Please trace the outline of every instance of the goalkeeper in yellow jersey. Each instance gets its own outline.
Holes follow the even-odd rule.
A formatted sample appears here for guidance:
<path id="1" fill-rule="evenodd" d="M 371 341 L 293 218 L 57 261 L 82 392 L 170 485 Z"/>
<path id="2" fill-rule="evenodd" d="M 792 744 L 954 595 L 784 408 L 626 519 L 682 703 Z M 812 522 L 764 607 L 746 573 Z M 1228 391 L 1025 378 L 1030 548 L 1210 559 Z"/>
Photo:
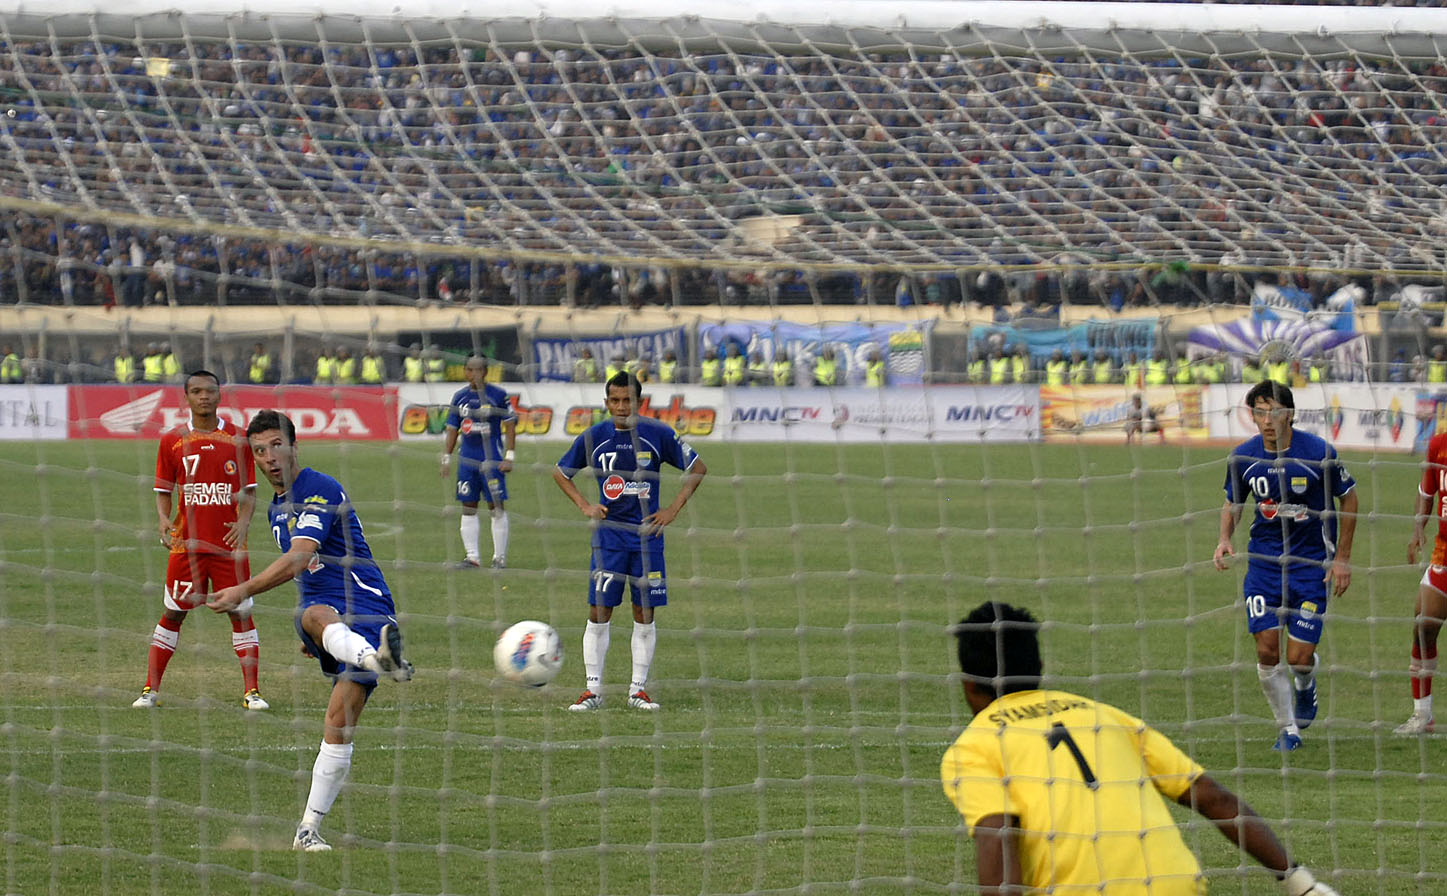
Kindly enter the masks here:
<path id="1" fill-rule="evenodd" d="M 1184 843 L 1164 798 L 1169 798 L 1211 820 L 1226 837 L 1276 875 L 1288 896 L 1336 896 L 1336 892 L 1293 861 L 1265 821 L 1159 732 L 1115 707 L 1066 692 L 1041 689 L 1042 665 L 1037 634 L 1039 625 L 1026 610 L 986 601 L 955 627 L 965 696 L 975 718 L 945 754 L 940 772 L 945 793 L 957 807 L 976 845 L 978 883 L 986 896 L 1042 891 L 1060 896 L 1204 896 L 1207 886 L 1198 861 Z"/>

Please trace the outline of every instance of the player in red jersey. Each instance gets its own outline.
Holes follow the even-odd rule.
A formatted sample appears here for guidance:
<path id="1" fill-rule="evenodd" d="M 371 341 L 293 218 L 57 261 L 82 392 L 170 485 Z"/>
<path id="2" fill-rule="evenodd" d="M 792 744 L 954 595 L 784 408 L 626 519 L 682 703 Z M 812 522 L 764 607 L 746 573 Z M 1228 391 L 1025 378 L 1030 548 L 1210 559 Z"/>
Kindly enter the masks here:
<path id="1" fill-rule="evenodd" d="M 1424 469 L 1414 507 L 1415 526 L 1407 547 L 1408 562 L 1415 564 L 1422 552 L 1428 520 L 1438 518 L 1438 529 L 1428 567 L 1421 580 L 1415 606 L 1414 636 L 1409 667 L 1414 710 L 1408 720 L 1394 730 L 1396 734 L 1405 736 L 1432 733 L 1435 727 L 1432 705 L 1432 682 L 1437 666 L 1437 638 L 1447 612 L 1447 433 L 1435 435 L 1429 442 Z"/>
<path id="2" fill-rule="evenodd" d="M 149 651 L 146 685 L 132 706 L 145 709 L 157 705 L 163 673 L 176 648 L 186 613 L 204 603 L 204 596 L 250 578 L 246 544 L 255 498 L 255 464 L 247 442 L 219 417 L 220 379 L 208 370 L 197 370 L 186 376 L 185 396 L 191 412 L 191 424 L 163 434 L 158 451 L 154 486 L 160 537 L 170 550 L 161 617 L 155 629 Z M 248 600 L 228 613 L 233 628 L 232 643 L 241 665 L 244 682 L 243 706 L 249 710 L 269 709 L 258 688 L 259 641 L 251 614 L 252 602 Z M 173 495 L 179 495 L 179 507 L 173 507 Z"/>

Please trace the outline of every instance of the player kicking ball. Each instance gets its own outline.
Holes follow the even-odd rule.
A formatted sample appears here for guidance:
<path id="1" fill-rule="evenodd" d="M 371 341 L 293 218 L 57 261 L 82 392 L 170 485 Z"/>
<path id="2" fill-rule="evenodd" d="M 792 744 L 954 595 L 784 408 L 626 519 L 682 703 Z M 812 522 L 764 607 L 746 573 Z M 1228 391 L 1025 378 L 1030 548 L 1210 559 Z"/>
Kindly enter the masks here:
<path id="1" fill-rule="evenodd" d="M 294 423 L 275 410 L 257 412 L 246 433 L 257 467 L 276 491 L 267 513 L 281 556 L 256 576 L 212 595 L 206 604 L 216 612 L 227 612 L 251 598 L 295 578 L 300 593 L 295 625 L 306 654 L 316 658 L 333 685 L 324 718 L 323 739 L 314 765 L 310 793 L 292 845 L 295 850 L 310 852 L 330 851 L 331 847 L 320 835 L 320 825 L 342 789 L 351 765 L 354 733 L 365 704 L 382 677 L 407 682 L 414 670 L 402 655 L 402 642 L 392 595 L 363 535 L 361 523 L 346 493 L 336 479 L 299 464 Z"/>
<path id="2" fill-rule="evenodd" d="M 1217 570 L 1227 569 L 1227 557 L 1235 555 L 1231 539 L 1249 496 L 1255 504 L 1248 545 L 1249 563 L 1242 587 L 1249 629 L 1255 641 L 1259 680 L 1279 730 L 1273 749 L 1287 753 L 1301 747 L 1301 730 L 1309 726 L 1317 714 L 1316 654 L 1330 597 L 1340 597 L 1351 584 L 1350 560 L 1358 506 L 1357 485 L 1338 458 L 1335 449 L 1320 437 L 1293 429 L 1294 400 L 1290 389 L 1271 380 L 1254 385 L 1245 400 L 1260 434 L 1236 446 L 1229 457 L 1225 485 L 1226 499 L 1220 517 L 1220 538 L 1212 559 Z M 1286 666 L 1281 665 L 1284 639 Z"/>

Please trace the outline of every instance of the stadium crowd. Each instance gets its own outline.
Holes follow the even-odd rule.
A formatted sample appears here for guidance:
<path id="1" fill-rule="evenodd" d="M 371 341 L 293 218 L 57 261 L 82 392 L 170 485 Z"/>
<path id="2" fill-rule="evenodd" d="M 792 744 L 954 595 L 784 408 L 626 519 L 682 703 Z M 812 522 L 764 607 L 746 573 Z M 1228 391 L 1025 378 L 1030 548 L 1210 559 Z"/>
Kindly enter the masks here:
<path id="1" fill-rule="evenodd" d="M 1077 302 L 1186 304 L 1241 301 L 1250 284 L 1219 267 L 1300 266 L 1355 273 L 1373 302 L 1398 286 L 1369 272 L 1439 269 L 1446 123 L 1436 99 L 1447 89 L 1447 69 L 1435 60 L 1295 59 L 1263 53 L 1257 57 L 1073 60 L 943 54 L 800 55 L 521 48 L 462 42 L 434 45 L 248 44 L 201 39 L 184 42 L 9 41 L 0 54 L 0 194 L 94 211 L 84 216 L 8 215 L 0 240 L 0 302 L 162 304 L 441 302 L 552 304 L 867 302 L 996 304 L 1041 291 Z M 813 264 L 940 265 L 921 274 L 802 274 Z M 1300 283 L 1320 301 L 1344 278 L 1302 275 Z M 749 228 L 765 215 L 787 222 L 760 243 Z M 317 238 L 259 239 L 238 227 L 260 227 Z M 438 244 L 434 251 L 389 251 L 386 240 Z M 104 218 L 107 211 L 155 220 L 147 229 Z M 527 260 L 529 251 L 613 261 Z M 802 267 L 752 265 L 751 260 L 796 260 Z M 1124 261 L 1124 271 L 1070 267 Z"/>

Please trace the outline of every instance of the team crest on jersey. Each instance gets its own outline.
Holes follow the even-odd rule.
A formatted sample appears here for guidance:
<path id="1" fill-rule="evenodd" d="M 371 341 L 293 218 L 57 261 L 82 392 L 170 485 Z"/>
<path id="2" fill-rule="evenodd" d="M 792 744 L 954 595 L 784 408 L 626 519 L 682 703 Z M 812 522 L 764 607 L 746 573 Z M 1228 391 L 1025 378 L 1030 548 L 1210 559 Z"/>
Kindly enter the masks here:
<path id="1" fill-rule="evenodd" d="M 1290 488 L 1293 493 L 1298 494 L 1303 494 L 1307 491 L 1308 485 L 1308 479 L 1305 477 L 1292 477 L 1290 481 Z"/>
<path id="2" fill-rule="evenodd" d="M 1301 604 L 1300 611 L 1301 618 L 1306 621 L 1310 621 L 1319 611 L 1319 606 L 1316 602 L 1310 601 L 1306 601 Z"/>
<path id="3" fill-rule="evenodd" d="M 602 493 L 609 500 L 615 500 L 626 495 L 631 495 L 643 499 L 647 499 L 651 492 L 651 484 L 647 482 L 629 482 L 617 474 L 612 474 L 602 483 Z"/>
<path id="4" fill-rule="evenodd" d="M 234 460 L 227 460 L 224 465 L 224 470 L 227 475 L 235 475 L 237 472 L 237 466 Z"/>
<path id="5" fill-rule="evenodd" d="M 305 504 L 327 504 L 327 499 L 321 495 L 312 495 L 304 499 L 302 503 Z"/>

